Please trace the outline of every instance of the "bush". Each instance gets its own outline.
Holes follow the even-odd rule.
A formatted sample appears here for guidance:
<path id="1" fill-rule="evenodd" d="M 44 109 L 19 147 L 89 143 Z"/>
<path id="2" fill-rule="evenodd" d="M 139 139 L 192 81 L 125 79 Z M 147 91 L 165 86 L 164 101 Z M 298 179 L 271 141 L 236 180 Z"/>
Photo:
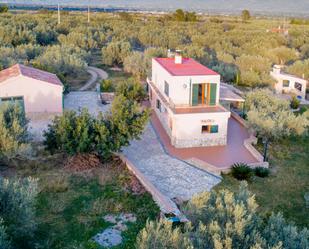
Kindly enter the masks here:
<path id="1" fill-rule="evenodd" d="M 300 100 L 296 98 L 298 97 L 294 96 L 293 96 L 290 102 L 290 107 L 293 109 L 298 109 L 300 104 Z"/>
<path id="2" fill-rule="evenodd" d="M 104 81 L 103 79 L 100 85 L 100 91 L 103 92 L 113 92 L 114 90 L 114 88 L 111 80 L 109 79 L 105 79 Z"/>
<path id="3" fill-rule="evenodd" d="M 117 87 L 116 91 L 116 95 L 119 96 L 121 95 L 128 99 L 128 100 L 133 101 L 141 102 L 142 101 L 146 98 L 147 94 L 145 90 L 145 89 L 141 83 L 132 79 L 127 80 L 129 81 L 124 81 L 120 83 Z"/>
<path id="4" fill-rule="evenodd" d="M 254 169 L 254 172 L 256 176 L 264 178 L 265 177 L 269 176 L 270 172 L 271 171 L 267 168 L 262 167 L 258 167 Z"/>
<path id="5" fill-rule="evenodd" d="M 19 154 L 20 155 L 26 153 L 29 147 L 28 143 L 28 134 L 27 129 L 28 121 L 25 116 L 23 108 L 18 104 L 12 105 L 14 104 L 2 104 L 0 107 L 0 158 L 5 159 L 9 159 L 14 157 Z"/>
<path id="6" fill-rule="evenodd" d="M 18 179 L 7 179 L 0 176 L 0 242 L 2 245 L 6 241 L 12 242 L 13 246 L 12 248 L 34 248 L 28 246 L 32 238 L 33 238 L 34 232 L 37 226 L 35 216 L 35 202 L 38 192 L 38 185 L 37 180 L 32 178 Z M 0 246 L 1 249 L 4 247 Z"/>
<path id="7" fill-rule="evenodd" d="M 236 163 L 232 166 L 232 170 L 231 173 L 235 179 L 236 178 L 238 180 L 250 180 L 253 174 L 253 170 L 246 164 L 242 163 Z"/>

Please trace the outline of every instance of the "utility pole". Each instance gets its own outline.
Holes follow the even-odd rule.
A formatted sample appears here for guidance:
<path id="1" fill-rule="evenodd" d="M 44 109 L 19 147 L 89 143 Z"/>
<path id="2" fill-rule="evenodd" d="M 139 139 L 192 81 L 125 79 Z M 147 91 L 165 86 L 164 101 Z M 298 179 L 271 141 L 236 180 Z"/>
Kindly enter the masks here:
<path id="1" fill-rule="evenodd" d="M 88 23 L 90 23 L 90 5 L 88 3 Z"/>
<path id="2" fill-rule="evenodd" d="M 60 11 L 60 5 L 58 2 L 58 24 L 59 26 L 61 22 Z"/>

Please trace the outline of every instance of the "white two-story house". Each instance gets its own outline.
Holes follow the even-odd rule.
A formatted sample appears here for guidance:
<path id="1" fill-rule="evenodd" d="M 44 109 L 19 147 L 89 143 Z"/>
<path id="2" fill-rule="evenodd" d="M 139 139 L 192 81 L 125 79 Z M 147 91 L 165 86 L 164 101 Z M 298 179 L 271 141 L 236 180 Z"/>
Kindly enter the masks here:
<path id="1" fill-rule="evenodd" d="M 220 75 L 190 58 L 183 58 L 178 54 L 173 58 L 153 58 L 152 63 L 152 79 L 148 79 L 149 95 L 151 105 L 171 140 L 171 144 L 177 148 L 225 145 L 227 141 L 228 120 L 231 114 L 223 107 L 219 104 L 220 88 Z"/>

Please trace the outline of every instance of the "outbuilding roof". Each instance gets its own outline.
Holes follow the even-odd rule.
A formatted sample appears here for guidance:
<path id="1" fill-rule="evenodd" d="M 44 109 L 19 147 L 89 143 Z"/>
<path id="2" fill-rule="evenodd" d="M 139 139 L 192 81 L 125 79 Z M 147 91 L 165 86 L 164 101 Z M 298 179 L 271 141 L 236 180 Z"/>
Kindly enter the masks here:
<path id="1" fill-rule="evenodd" d="M 31 67 L 20 64 L 16 64 L 11 67 L 8 68 L 1 71 L 0 72 L 0 83 L 5 81 L 8 79 L 22 75 L 26 77 L 32 78 L 38 80 L 46 82 L 51 84 L 63 86 L 63 85 L 59 78 L 54 74 L 41 70 Z"/>
<path id="2" fill-rule="evenodd" d="M 158 62 L 164 69 L 168 71 L 171 75 L 176 76 L 194 76 L 215 75 L 219 75 L 218 73 L 214 71 L 203 65 L 191 58 L 182 58 L 182 63 L 176 64 L 174 58 L 154 58 L 154 60 Z"/>

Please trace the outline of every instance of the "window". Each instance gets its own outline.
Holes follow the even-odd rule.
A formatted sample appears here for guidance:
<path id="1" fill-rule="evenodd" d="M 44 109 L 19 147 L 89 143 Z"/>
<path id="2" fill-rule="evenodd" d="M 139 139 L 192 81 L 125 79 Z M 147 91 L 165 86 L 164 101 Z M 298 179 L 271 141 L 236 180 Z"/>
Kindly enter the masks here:
<path id="1" fill-rule="evenodd" d="M 202 128 L 202 134 L 205 133 L 218 133 L 218 125 L 203 125 Z"/>
<path id="2" fill-rule="evenodd" d="M 198 105 L 212 105 L 210 106 L 216 105 L 216 101 L 217 85 L 216 83 L 204 83 L 200 84 L 193 84 L 192 97 L 192 104 L 193 106 Z"/>
<path id="3" fill-rule="evenodd" d="M 165 82 L 164 87 L 164 93 L 167 95 L 165 96 L 169 96 L 169 85 L 165 80 L 164 84 Z"/>
<path id="4" fill-rule="evenodd" d="M 159 99 L 157 99 L 156 104 L 156 108 L 161 111 L 161 103 Z"/>
<path id="5" fill-rule="evenodd" d="M 290 83 L 290 81 L 288 80 L 283 80 L 283 87 L 289 87 Z"/>
<path id="6" fill-rule="evenodd" d="M 302 84 L 297 82 L 295 82 L 294 87 L 296 89 L 301 92 L 302 90 Z"/>

